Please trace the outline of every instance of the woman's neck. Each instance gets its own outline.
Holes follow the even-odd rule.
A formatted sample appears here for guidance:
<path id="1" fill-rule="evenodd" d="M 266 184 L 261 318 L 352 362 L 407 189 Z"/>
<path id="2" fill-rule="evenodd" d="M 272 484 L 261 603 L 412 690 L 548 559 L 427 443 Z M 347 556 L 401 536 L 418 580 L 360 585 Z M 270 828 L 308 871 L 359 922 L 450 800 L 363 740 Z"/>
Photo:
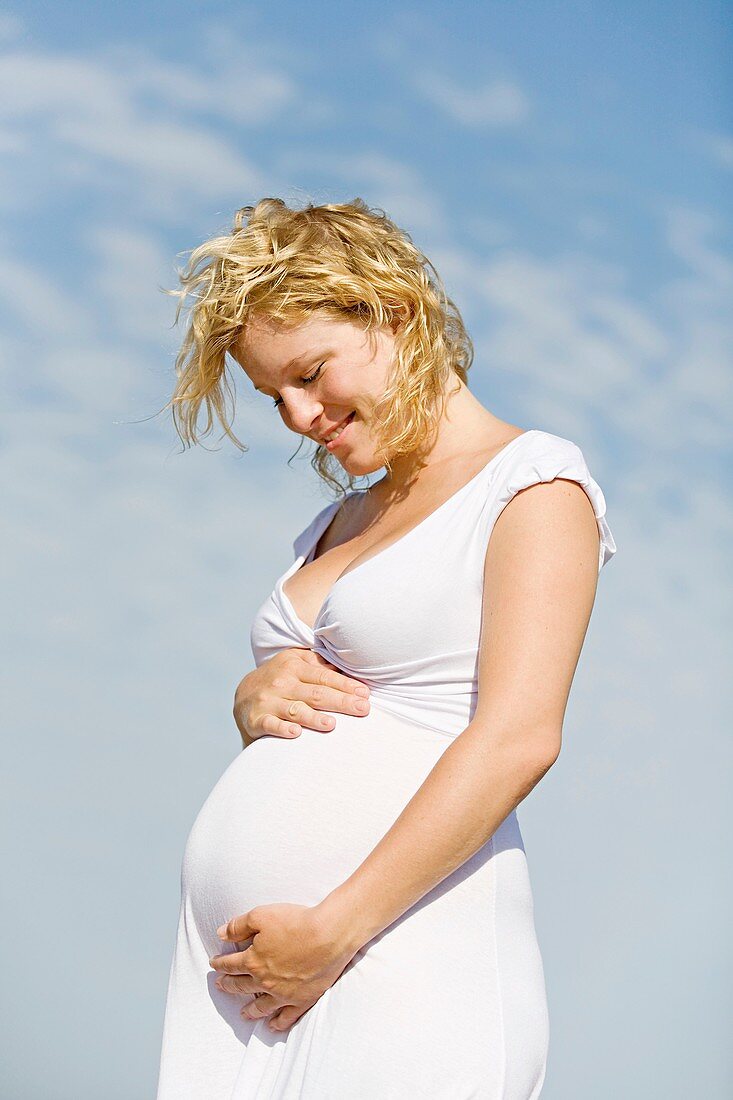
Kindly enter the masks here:
<path id="1" fill-rule="evenodd" d="M 378 483 L 385 491 L 400 492 L 419 481 L 425 483 L 441 476 L 449 469 L 460 468 L 462 464 L 473 469 L 479 456 L 485 456 L 486 462 L 522 429 L 496 417 L 480 403 L 464 383 L 459 380 L 459 384 L 446 398 L 431 450 L 418 456 L 412 453 L 399 456 L 394 460 L 391 471 Z"/>

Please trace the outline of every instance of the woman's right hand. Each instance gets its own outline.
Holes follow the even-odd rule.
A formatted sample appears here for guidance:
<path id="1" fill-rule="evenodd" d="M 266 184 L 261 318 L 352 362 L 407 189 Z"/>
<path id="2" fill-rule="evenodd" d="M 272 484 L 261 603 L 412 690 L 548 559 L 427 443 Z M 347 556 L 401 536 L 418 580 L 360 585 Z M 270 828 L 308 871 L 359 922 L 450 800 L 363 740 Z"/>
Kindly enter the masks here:
<path id="1" fill-rule="evenodd" d="M 245 747 L 262 735 L 290 738 L 299 736 L 303 727 L 324 732 L 332 730 L 336 720 L 329 714 L 319 713 L 326 711 L 362 716 L 369 712 L 369 690 L 366 685 L 341 673 L 321 656 L 306 648 L 289 648 L 278 652 L 244 677 L 236 688 L 233 715 Z"/>

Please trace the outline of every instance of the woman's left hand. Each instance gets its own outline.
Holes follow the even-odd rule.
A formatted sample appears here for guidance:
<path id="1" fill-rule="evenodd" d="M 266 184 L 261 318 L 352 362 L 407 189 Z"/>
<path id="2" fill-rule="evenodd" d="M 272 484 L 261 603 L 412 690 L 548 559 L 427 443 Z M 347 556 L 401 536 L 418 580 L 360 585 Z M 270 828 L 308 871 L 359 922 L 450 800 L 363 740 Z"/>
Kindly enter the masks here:
<path id="1" fill-rule="evenodd" d="M 262 993 L 242 1007 L 241 1014 L 249 1020 L 271 1015 L 269 1026 L 276 1030 L 286 1030 L 321 998 L 324 992 L 333 985 L 356 953 L 319 908 L 285 903 L 259 905 L 244 914 L 233 918 L 217 932 L 223 941 L 236 943 L 252 939 L 251 945 L 244 950 L 215 956 L 208 961 L 220 975 L 216 983 L 222 991 L 241 994 Z"/>

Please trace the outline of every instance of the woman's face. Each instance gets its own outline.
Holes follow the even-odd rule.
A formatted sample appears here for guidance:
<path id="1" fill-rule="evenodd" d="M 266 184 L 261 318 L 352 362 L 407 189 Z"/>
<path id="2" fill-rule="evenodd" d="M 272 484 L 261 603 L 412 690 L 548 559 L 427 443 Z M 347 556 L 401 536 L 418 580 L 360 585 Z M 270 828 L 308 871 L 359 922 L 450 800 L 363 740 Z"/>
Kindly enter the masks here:
<path id="1" fill-rule="evenodd" d="M 377 457 L 371 430 L 374 406 L 381 400 L 387 387 L 394 351 L 395 338 L 392 328 L 367 331 L 349 321 L 314 315 L 305 322 L 286 328 L 260 316 L 251 318 L 230 351 L 256 389 L 272 397 L 285 424 L 291 431 L 318 441 L 334 454 L 346 471 L 355 476 L 374 472 L 384 464 Z M 327 444 L 325 439 L 338 428 L 345 428 L 337 438 Z"/>

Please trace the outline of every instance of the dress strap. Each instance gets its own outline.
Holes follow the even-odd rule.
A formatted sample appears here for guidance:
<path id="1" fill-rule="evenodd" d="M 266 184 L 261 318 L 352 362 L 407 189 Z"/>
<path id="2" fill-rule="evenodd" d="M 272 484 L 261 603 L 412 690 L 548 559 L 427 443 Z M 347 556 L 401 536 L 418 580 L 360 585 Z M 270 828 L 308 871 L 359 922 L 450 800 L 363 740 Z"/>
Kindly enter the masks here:
<path id="1" fill-rule="evenodd" d="M 341 502 L 337 500 L 329 504 L 320 511 L 309 524 L 295 539 L 293 543 L 294 560 L 302 559 L 304 563 L 309 557 L 340 506 Z"/>

